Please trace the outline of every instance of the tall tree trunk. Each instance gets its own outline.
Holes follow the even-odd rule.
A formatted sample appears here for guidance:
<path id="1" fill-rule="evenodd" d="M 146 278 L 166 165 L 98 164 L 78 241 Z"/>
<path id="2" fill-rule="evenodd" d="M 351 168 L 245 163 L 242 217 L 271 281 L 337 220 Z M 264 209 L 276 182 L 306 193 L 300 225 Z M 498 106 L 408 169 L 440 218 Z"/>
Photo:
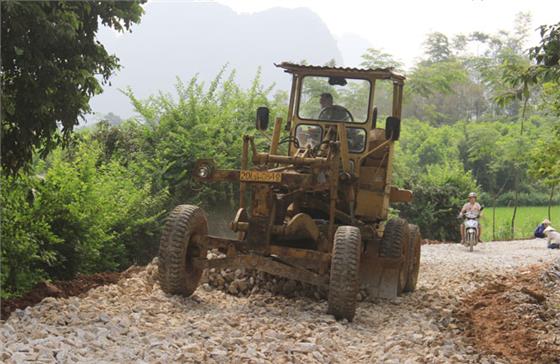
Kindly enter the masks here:
<path id="1" fill-rule="evenodd" d="M 501 194 L 506 186 L 509 180 L 509 176 L 507 177 L 506 177 L 504 182 L 500 188 L 498 190 L 493 196 L 493 213 L 492 232 L 493 240 L 495 241 L 496 240 L 495 231 L 495 224 L 496 226 L 495 217 L 496 204 L 497 199 Z"/>
<path id="2" fill-rule="evenodd" d="M 515 190 L 514 207 L 511 224 L 511 239 L 514 239 L 515 237 L 515 221 L 518 204 L 518 196 L 517 175 L 516 177 Z"/>
<path id="3" fill-rule="evenodd" d="M 495 218 L 496 212 L 495 214 L 496 206 L 496 197 L 494 197 L 493 203 L 493 207 L 492 224 L 492 240 L 495 241 L 496 239 L 495 231 L 495 227 L 496 221 L 495 223 Z"/>
<path id="4" fill-rule="evenodd" d="M 548 205 L 548 219 L 551 220 L 551 207 L 554 193 L 555 185 L 552 185 L 549 198 Z"/>
<path id="5" fill-rule="evenodd" d="M 513 240 L 515 237 L 515 221 L 518 204 L 519 182 L 519 166 L 515 164 L 515 176 L 514 185 L 515 193 L 514 204 L 514 208 L 511 225 L 511 236 Z M 524 129 L 524 121 L 526 117 L 527 103 L 528 105 L 528 98 L 526 97 L 523 104 L 521 121 L 520 136 L 520 142 L 523 143 L 522 137 Z"/>

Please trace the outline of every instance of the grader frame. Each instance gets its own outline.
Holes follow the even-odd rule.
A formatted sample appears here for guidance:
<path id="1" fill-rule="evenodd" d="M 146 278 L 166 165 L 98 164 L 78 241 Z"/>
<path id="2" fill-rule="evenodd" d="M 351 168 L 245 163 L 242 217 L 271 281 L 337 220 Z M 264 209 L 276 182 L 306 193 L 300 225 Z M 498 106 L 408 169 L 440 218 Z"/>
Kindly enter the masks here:
<path id="1" fill-rule="evenodd" d="M 290 142 L 287 155 L 277 152 L 281 143 L 282 120 L 276 117 L 269 151 L 258 152 L 253 136 L 244 136 L 240 170 L 219 170 L 210 158 L 197 161 L 193 176 L 200 181 L 239 183 L 239 208 L 229 227 L 237 234 L 237 240 L 207 234 L 207 218 L 201 208 L 191 205 L 181 205 L 174 209 L 166 223 L 160 243 L 159 278 L 163 291 L 174 294 L 191 295 L 197 287 L 203 270 L 213 268 L 249 268 L 329 289 L 328 310 L 337 318 L 353 319 L 356 307 L 356 296 L 360 288 L 365 289 L 370 297 L 393 297 L 415 289 L 419 268 L 421 236 L 418 228 L 399 218 L 387 220 L 389 202 L 410 202 L 413 192 L 399 189 L 391 185 L 394 143 L 399 137 L 403 86 L 405 78 L 389 69 L 364 70 L 351 68 L 306 66 L 283 62 L 279 66 L 292 75 L 292 86 L 285 129 L 290 135 L 283 140 Z M 350 120 L 328 120 L 304 118 L 298 111 L 303 103 L 304 81 L 308 76 L 327 79 L 329 84 L 345 85 L 348 80 L 364 80 L 369 87 L 368 110 L 360 124 Z M 392 107 L 384 129 L 377 128 L 377 109 L 375 105 L 375 83 L 382 80 L 392 83 Z M 321 135 L 315 145 L 306 145 L 302 132 L 305 128 L 319 131 Z M 268 108 L 260 108 L 257 112 L 257 129 L 265 130 L 268 123 Z M 351 147 L 349 132 L 362 137 L 358 142 L 363 148 Z M 209 259 L 206 252 L 216 248 L 226 257 Z"/>

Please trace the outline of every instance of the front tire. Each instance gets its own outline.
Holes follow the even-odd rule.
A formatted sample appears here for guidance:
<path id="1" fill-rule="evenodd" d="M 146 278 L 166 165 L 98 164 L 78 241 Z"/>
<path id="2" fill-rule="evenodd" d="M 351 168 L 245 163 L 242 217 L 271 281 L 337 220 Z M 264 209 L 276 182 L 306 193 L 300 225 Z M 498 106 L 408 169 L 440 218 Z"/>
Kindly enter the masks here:
<path id="1" fill-rule="evenodd" d="M 203 271 L 194 267 L 193 262 L 193 258 L 206 257 L 207 250 L 197 242 L 207 235 L 207 219 L 203 210 L 197 206 L 191 205 L 178 205 L 170 214 L 165 224 L 160 242 L 158 268 L 158 275 L 160 284 L 163 291 L 170 294 L 176 294 L 189 297 L 197 289 Z"/>
<path id="2" fill-rule="evenodd" d="M 355 315 L 357 296 L 359 289 L 359 266 L 362 242 L 359 228 L 351 226 L 341 226 L 336 229 L 334 240 L 334 247 L 331 262 L 329 291 L 328 296 L 328 313 L 333 314 L 336 319 L 346 319 L 351 322 Z"/>
<path id="3" fill-rule="evenodd" d="M 474 231 L 470 230 L 469 231 L 467 234 L 467 240 L 469 248 L 469 251 L 472 252 L 475 244 L 476 244 L 476 234 Z"/>

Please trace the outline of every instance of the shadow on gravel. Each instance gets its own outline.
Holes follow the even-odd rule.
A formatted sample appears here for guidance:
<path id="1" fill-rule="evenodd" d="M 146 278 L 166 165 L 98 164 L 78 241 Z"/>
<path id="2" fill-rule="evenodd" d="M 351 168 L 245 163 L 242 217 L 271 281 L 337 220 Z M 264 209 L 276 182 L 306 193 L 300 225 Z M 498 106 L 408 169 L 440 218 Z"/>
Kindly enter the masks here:
<path id="1" fill-rule="evenodd" d="M 537 265 L 528 267 L 518 273 L 501 277 L 477 290 L 463 300 L 460 311 L 456 313 L 460 321 L 465 327 L 465 333 L 481 351 L 500 356 L 512 363 L 560 363 L 560 260 L 555 264 L 547 266 Z"/>

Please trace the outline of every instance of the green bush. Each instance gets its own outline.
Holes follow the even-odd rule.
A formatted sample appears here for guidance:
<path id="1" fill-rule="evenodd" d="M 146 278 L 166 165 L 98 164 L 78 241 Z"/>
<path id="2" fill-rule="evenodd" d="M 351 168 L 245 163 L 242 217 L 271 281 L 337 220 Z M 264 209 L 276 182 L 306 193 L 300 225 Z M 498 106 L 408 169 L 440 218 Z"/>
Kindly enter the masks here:
<path id="1" fill-rule="evenodd" d="M 38 162 L 29 175 L 43 175 L 42 181 L 28 177 L 17 180 L 18 189 L 11 186 L 16 180 L 3 180 L 2 197 L 2 265 L 2 291 L 19 293 L 39 280 L 47 278 L 60 279 L 73 278 L 76 274 L 122 269 L 133 263 L 145 263 L 157 253 L 160 232 L 166 212 L 178 204 L 195 203 L 211 209 L 216 206 L 233 205 L 238 195 L 238 185 L 230 183 L 202 185 L 193 182 L 190 174 L 197 158 L 213 158 L 219 168 L 239 168 L 243 134 L 254 134 L 254 114 L 257 106 L 270 106 L 272 117 L 285 111 L 285 97 L 279 93 L 272 101 L 266 97 L 271 90 L 262 88 L 258 74 L 251 88 L 245 91 L 239 88 L 233 80 L 234 72 L 223 81 L 223 71 L 208 87 L 194 78 L 186 85 L 178 82 L 176 98 L 162 94 L 144 101 L 137 100 L 130 92 L 131 100 L 141 116 L 139 120 L 130 120 L 117 126 L 102 123 L 79 133 L 74 143 L 64 150 L 57 150 L 46 160 Z M 26 195 L 34 187 L 37 195 L 32 204 L 26 202 Z M 256 140 L 259 146 L 264 146 L 266 139 L 257 134 Z"/>
<path id="2" fill-rule="evenodd" d="M 449 241 L 460 241 L 460 222 L 457 218 L 459 212 L 464 203 L 469 192 L 478 190 L 475 182 L 470 172 L 464 172 L 459 165 L 435 165 L 428 168 L 428 172 L 406 183 L 406 187 L 412 189 L 414 193 L 413 201 L 408 204 L 395 204 L 396 208 L 400 211 L 400 215 L 420 227 L 423 238 Z"/>
<path id="3" fill-rule="evenodd" d="M 105 145 L 117 145 L 113 150 L 113 154 L 124 155 L 125 159 L 138 161 L 151 177 L 154 188 L 167 188 L 171 194 L 168 210 L 181 203 L 192 203 L 208 208 L 225 204 L 233 206 L 238 195 L 238 185 L 230 183 L 201 184 L 193 181 L 191 174 L 197 159 L 210 158 L 214 160 L 218 168 L 239 168 L 244 134 L 256 134 L 256 142 L 261 148 L 267 140 L 257 133 L 254 126 L 256 108 L 260 106 L 269 106 L 271 118 L 277 115 L 284 115 L 286 110 L 285 99 L 279 95 L 271 100 L 267 98 L 272 88 L 262 88 L 259 73 L 248 90 L 241 89 L 234 81 L 235 72 L 231 72 L 228 78 L 223 78 L 225 70 L 222 70 L 212 82 L 207 86 L 195 77 L 186 85 L 179 80 L 176 86 L 176 97 L 162 94 L 145 100 L 139 100 L 129 91 L 129 96 L 140 116 L 139 120 L 130 122 L 121 128 L 125 132 L 117 142 L 106 139 Z"/>
<path id="4" fill-rule="evenodd" d="M 142 252 L 155 252 L 157 241 L 154 237 L 159 230 L 158 218 L 163 214 L 163 205 L 166 197 L 165 193 L 151 195 L 150 181 L 143 180 L 131 172 L 134 168 L 129 169 L 114 161 L 100 163 L 102 152 L 100 146 L 87 138 L 69 153 L 58 152 L 54 154 L 44 182 L 39 190 L 38 203 L 54 234 L 61 239 L 62 243 L 52 247 L 59 257 L 57 264 L 48 269 L 50 276 L 56 278 L 72 278 L 77 272 L 88 273 L 123 268 L 135 261 L 142 260 Z"/>
<path id="5" fill-rule="evenodd" d="M 43 178 L 30 177 L 4 178 L 2 192 L 2 289 L 5 294 L 22 292 L 41 279 L 72 279 L 76 274 L 123 269 L 134 263 L 146 263 L 157 251 L 160 228 L 168 195 L 165 190 L 153 194 L 149 180 L 134 174 L 135 167 L 129 169 L 114 161 L 102 164 L 102 151 L 99 145 L 86 136 L 82 142 L 64 152 L 57 150 L 52 154 L 47 163 L 41 163 L 36 170 L 45 170 Z M 34 195 L 33 199 L 28 198 L 31 190 Z"/>
<path id="6" fill-rule="evenodd" d="M 0 203 L 1 209 L 1 231 L 2 235 L 0 280 L 1 288 L 1 298 L 5 298 L 13 294 L 18 294 L 27 290 L 39 281 L 47 277 L 44 267 L 49 267 L 57 264 L 57 256 L 53 248 L 61 244 L 61 239 L 51 232 L 50 226 L 35 200 L 36 189 L 40 183 L 40 179 L 23 175 L 9 177 L 1 176 L 1 183 Z"/>

